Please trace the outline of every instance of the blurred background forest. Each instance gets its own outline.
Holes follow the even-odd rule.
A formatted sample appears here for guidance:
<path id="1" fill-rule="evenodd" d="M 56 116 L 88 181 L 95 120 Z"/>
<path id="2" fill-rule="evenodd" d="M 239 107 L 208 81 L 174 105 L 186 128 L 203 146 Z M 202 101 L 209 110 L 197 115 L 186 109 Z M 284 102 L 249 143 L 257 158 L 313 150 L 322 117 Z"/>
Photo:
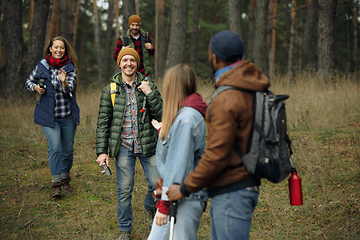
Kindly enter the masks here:
<path id="1" fill-rule="evenodd" d="M 117 38 L 128 29 L 127 20 L 130 15 L 137 14 L 142 18 L 142 28 L 149 33 L 156 50 L 152 62 L 155 70 L 152 76 L 156 80 L 161 79 L 166 69 L 180 62 L 189 63 L 202 78 L 211 78 L 208 60 L 208 46 L 211 36 L 219 31 L 228 29 L 239 34 L 245 43 L 245 58 L 253 62 L 272 79 L 278 75 L 287 76 L 287 83 L 292 83 L 296 77 L 301 77 L 304 72 L 317 75 L 317 79 L 326 83 L 334 80 L 334 76 L 341 74 L 358 81 L 358 46 L 359 0 L 211 0 L 204 1 L 194 0 L 0 0 L 0 90 L 1 106 L 12 106 L 31 102 L 36 97 L 25 89 L 24 82 L 38 61 L 43 57 L 45 44 L 54 36 L 63 35 L 72 45 L 76 51 L 78 59 L 78 77 L 79 91 L 85 91 L 89 88 L 101 88 L 109 82 L 110 78 L 118 69 L 112 56 L 115 48 Z"/>

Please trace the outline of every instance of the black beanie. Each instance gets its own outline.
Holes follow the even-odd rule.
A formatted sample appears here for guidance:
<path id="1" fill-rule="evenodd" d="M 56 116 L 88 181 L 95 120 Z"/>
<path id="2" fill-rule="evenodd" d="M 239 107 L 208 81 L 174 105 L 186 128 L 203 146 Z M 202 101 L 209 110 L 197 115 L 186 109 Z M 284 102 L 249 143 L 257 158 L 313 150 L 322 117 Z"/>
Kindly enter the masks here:
<path id="1" fill-rule="evenodd" d="M 244 44 L 240 36 L 232 32 L 227 30 L 222 30 L 224 31 L 219 32 L 212 37 L 210 41 L 210 46 L 212 51 L 216 56 L 218 58 L 223 61 L 225 61 L 231 57 L 236 55 L 240 55 L 243 56 L 244 54 Z"/>

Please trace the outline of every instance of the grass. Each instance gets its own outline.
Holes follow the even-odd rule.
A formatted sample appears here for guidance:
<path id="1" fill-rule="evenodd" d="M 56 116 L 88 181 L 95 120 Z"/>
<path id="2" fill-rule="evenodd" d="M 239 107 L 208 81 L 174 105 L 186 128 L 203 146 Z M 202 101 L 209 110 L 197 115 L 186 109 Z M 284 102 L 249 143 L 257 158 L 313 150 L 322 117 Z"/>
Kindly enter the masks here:
<path id="1" fill-rule="evenodd" d="M 302 180 L 304 206 L 290 206 L 286 180 L 278 184 L 272 184 L 264 180 L 262 185 L 258 205 L 254 213 L 251 231 L 251 239 L 360 239 L 360 124 L 359 120 L 360 114 L 360 84 L 339 76 L 333 83 L 323 86 L 315 77 L 305 76 L 291 85 L 286 85 L 286 78 L 278 76 L 276 81 L 272 81 L 271 90 L 279 94 L 289 94 L 287 109 L 289 133 L 293 143 L 294 163 Z M 116 214 L 116 185 L 114 176 L 110 177 L 101 174 L 101 169 L 95 162 L 95 136 L 100 90 L 89 90 L 78 94 L 78 100 L 81 110 L 81 124 L 76 131 L 74 165 L 71 173 L 74 192 L 57 200 L 51 198 L 51 178 L 47 160 L 47 143 L 40 126 L 33 124 L 34 104 L 16 108 L 0 108 L 0 239 L 115 239 L 118 235 L 118 230 Z M 137 162 L 133 198 L 134 221 L 132 235 L 134 239 L 146 239 L 149 233 L 143 207 L 143 200 L 147 187 L 141 166 Z M 198 239 L 210 239 L 210 219 L 209 207 L 202 217 L 198 235 Z M 206 101 L 210 100 L 213 89 L 208 80 L 200 80 L 198 89 Z"/>

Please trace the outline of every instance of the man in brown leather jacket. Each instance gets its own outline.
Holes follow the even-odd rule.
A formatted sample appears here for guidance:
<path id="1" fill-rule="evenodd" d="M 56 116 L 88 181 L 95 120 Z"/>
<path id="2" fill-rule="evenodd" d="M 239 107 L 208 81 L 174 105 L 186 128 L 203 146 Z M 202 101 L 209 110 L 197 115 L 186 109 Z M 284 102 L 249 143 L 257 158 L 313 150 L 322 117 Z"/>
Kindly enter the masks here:
<path id="1" fill-rule="evenodd" d="M 252 63 L 246 60 L 242 60 L 244 53 L 244 44 L 240 37 L 236 34 L 226 30 L 215 34 L 210 41 L 209 50 L 209 61 L 215 76 L 215 83 L 216 87 L 223 85 L 232 86 L 250 91 L 228 90 L 219 94 L 212 102 L 206 118 L 208 133 L 206 148 L 201 160 L 193 172 L 190 173 L 181 185 L 171 185 L 167 193 L 170 202 L 185 197 L 206 187 L 209 195 L 212 199 L 210 212 L 211 216 L 211 239 L 249 239 L 252 214 L 256 206 L 259 193 L 260 180 L 248 172 L 240 157 L 233 149 L 233 145 L 237 143 L 242 153 L 247 153 L 247 147 L 252 128 L 254 91 L 263 91 L 270 86 L 269 79 Z"/>

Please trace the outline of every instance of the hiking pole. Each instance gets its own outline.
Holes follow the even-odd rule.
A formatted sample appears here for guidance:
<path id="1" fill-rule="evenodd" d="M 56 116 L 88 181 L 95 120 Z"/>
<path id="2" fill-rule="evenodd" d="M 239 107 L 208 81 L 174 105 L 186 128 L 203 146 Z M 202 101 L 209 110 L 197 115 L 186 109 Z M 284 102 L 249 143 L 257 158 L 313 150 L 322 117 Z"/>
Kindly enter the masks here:
<path id="1" fill-rule="evenodd" d="M 170 229 L 169 240 L 173 240 L 174 229 L 174 225 L 176 222 L 177 206 L 177 201 L 174 201 L 170 203 L 170 209 L 169 213 L 170 219 Z"/>

